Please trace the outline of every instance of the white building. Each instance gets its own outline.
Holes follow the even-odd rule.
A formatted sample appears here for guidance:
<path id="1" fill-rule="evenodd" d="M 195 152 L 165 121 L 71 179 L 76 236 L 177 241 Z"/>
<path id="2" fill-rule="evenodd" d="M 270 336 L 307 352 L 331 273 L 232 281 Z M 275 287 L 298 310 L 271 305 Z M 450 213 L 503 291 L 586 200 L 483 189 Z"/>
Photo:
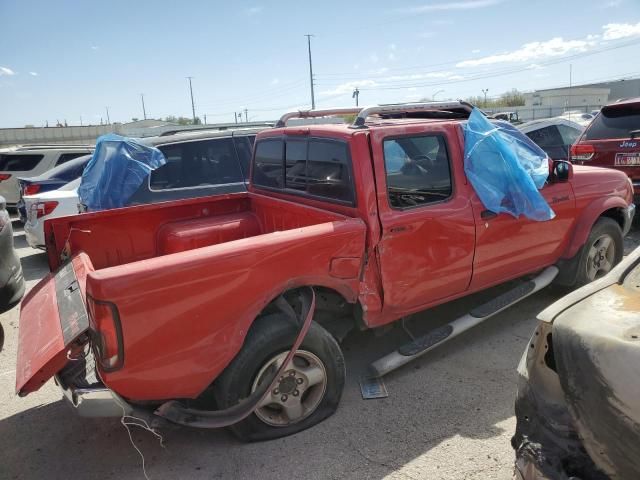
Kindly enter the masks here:
<path id="1" fill-rule="evenodd" d="M 543 90 L 539 90 L 524 94 L 525 98 L 525 108 L 542 107 L 554 108 L 583 109 L 599 107 L 609 102 L 610 88 L 594 87 L 581 87 L 569 87 Z"/>

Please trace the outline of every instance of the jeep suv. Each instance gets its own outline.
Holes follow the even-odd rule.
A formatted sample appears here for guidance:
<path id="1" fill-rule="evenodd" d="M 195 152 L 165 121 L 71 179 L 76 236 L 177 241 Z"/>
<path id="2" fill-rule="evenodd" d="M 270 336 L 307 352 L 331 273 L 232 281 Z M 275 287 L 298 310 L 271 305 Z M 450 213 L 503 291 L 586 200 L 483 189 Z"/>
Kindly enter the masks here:
<path id="1" fill-rule="evenodd" d="M 18 147 L 0 152 L 0 195 L 6 199 L 7 206 L 15 208 L 20 198 L 20 192 L 17 178 L 28 178 L 37 176 L 57 166 L 76 158 L 93 152 L 93 147 L 86 145 L 32 145 L 30 146 Z"/>
<path id="2" fill-rule="evenodd" d="M 573 163 L 615 168 L 625 172 L 633 182 L 636 204 L 640 199 L 640 97 L 616 102 L 603 107 L 599 113 L 571 148 L 571 159 Z"/>

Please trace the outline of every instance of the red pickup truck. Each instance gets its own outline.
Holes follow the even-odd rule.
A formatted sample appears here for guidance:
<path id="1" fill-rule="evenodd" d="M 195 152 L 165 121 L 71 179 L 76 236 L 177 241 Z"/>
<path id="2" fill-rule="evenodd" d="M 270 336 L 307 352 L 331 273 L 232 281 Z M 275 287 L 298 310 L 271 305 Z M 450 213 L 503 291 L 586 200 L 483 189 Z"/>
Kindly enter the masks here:
<path id="1" fill-rule="evenodd" d="M 352 125 L 283 126 L 295 114 L 285 115 L 277 127 L 260 133 L 256 139 L 249 192 L 127 208 L 53 219 L 44 224 L 51 273 L 26 296 L 21 306 L 16 393 L 27 396 L 53 377 L 70 400 L 85 416 L 151 412 L 190 425 L 207 426 L 207 412 L 228 411 L 254 393 L 277 368 L 280 373 L 253 413 L 231 428 L 246 441 L 274 438 L 294 433 L 317 423 L 335 412 L 344 386 L 346 368 L 338 342 L 350 328 L 369 329 L 384 326 L 419 311 L 551 267 L 560 283 L 577 286 L 607 273 L 622 257 L 622 241 L 634 214 L 632 185 L 622 172 L 553 161 L 549 180 L 541 192 L 556 213 L 552 221 L 540 222 L 486 211 L 464 174 L 464 125 L 471 106 L 460 102 L 362 108 Z M 282 365 L 300 327 L 291 319 L 304 314 L 302 294 L 310 285 L 316 293 L 314 320 L 290 364 Z M 409 356 L 452 333 L 440 331 L 434 338 L 419 342 L 400 355 Z M 298 112 L 300 118 L 347 112 L 347 110 Z M 502 300 L 491 311 L 498 311 L 508 303 Z M 181 407 L 187 416 L 170 415 Z M 485 308 L 475 314 L 479 318 L 488 314 Z"/>

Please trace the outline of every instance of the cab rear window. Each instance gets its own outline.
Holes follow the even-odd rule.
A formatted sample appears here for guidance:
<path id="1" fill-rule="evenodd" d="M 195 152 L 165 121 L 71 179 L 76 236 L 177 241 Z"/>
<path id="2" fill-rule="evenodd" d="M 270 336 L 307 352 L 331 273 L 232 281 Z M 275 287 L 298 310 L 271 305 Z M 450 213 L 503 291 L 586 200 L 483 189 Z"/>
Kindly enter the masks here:
<path id="1" fill-rule="evenodd" d="M 8 154 L 0 155 L 0 171 L 13 171 L 20 172 L 33 170 L 43 158 L 43 155 L 26 155 Z"/>
<path id="2" fill-rule="evenodd" d="M 627 108 L 617 107 L 615 108 L 604 108 L 599 115 L 595 118 L 587 129 L 584 137 L 586 140 L 619 139 L 630 138 L 632 131 L 640 129 L 640 108 Z"/>
<path id="3" fill-rule="evenodd" d="M 311 196 L 353 205 L 355 198 L 353 185 L 351 161 L 348 146 L 345 142 L 325 139 L 266 139 L 256 144 L 253 174 L 253 185 Z"/>

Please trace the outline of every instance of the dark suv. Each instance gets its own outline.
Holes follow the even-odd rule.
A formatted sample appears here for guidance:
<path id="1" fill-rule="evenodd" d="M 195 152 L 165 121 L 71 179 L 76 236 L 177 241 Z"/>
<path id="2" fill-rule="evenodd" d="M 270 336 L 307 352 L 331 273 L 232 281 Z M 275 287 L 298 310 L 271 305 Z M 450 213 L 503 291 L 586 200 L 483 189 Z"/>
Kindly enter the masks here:
<path id="1" fill-rule="evenodd" d="M 607 104 L 598 114 L 571 148 L 571 161 L 575 163 L 613 168 L 621 170 L 629 176 L 633 184 L 636 203 L 640 200 L 640 97 Z"/>

